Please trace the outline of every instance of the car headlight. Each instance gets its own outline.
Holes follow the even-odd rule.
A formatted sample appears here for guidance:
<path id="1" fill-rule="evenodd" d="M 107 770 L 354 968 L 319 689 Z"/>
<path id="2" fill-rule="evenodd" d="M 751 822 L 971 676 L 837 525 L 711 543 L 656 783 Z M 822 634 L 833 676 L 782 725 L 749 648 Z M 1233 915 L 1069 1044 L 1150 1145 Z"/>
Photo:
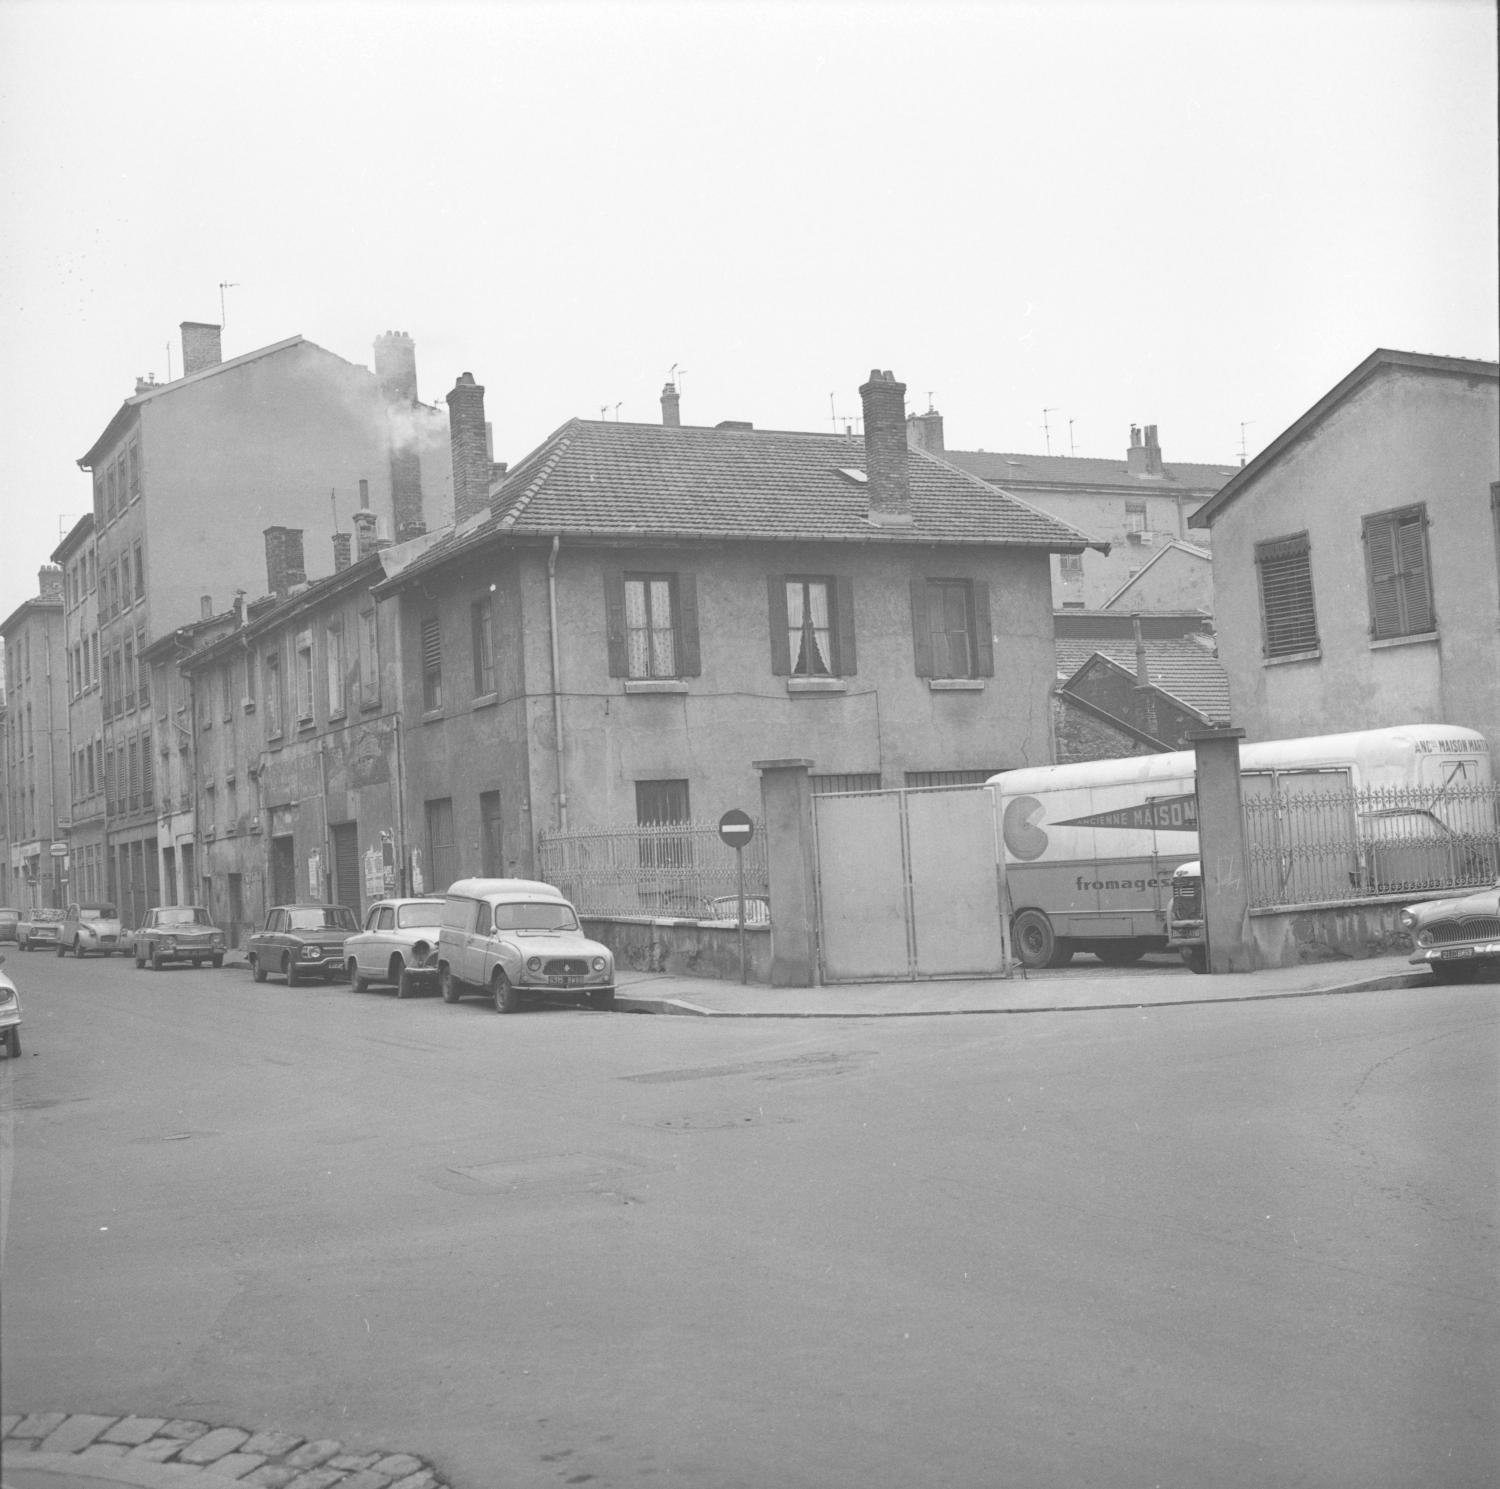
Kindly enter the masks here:
<path id="1" fill-rule="evenodd" d="M 1432 931 L 1428 930 L 1421 930 L 1415 938 L 1417 946 L 1428 947 L 1432 945 L 1433 941 Z"/>
<path id="2" fill-rule="evenodd" d="M 606 958 L 602 956 L 595 956 L 591 962 L 592 970 L 597 973 L 605 970 L 607 963 Z"/>
<path id="3" fill-rule="evenodd" d="M 11 989 L 0 989 L 0 1008 L 7 1008 L 16 1004 L 18 1000 L 18 996 L 15 990 Z"/>
<path id="4" fill-rule="evenodd" d="M 1413 910 L 1409 908 L 1403 908 L 1399 913 L 1399 922 L 1402 927 L 1409 930 L 1415 926 L 1416 922 L 1416 916 Z"/>
<path id="5" fill-rule="evenodd" d="M 528 970 L 534 973 L 540 972 L 542 965 L 542 961 L 540 957 L 534 956 L 527 961 L 526 965 Z"/>
<path id="6" fill-rule="evenodd" d="M 160 937 L 160 944 L 163 949 L 171 949 L 175 948 L 175 937 L 171 935 L 164 935 Z"/>

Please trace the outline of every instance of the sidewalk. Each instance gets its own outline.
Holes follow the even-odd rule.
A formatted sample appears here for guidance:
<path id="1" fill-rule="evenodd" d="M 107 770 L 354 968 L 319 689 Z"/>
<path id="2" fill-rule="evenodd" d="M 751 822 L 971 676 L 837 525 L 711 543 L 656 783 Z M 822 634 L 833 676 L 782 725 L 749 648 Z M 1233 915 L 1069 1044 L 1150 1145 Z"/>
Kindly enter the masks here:
<path id="1" fill-rule="evenodd" d="M 1086 956 L 1068 968 L 1028 972 L 1018 968 L 1013 978 L 845 984 L 811 988 L 785 988 L 622 970 L 617 974 L 617 1007 L 623 1011 L 710 1017 L 801 1018 L 909 1017 L 964 1014 L 1006 1014 L 1148 1007 L 1427 987 L 1431 974 L 1410 965 L 1404 956 L 1312 964 L 1240 974 L 1194 975 L 1176 958 L 1162 955 L 1128 968 L 1108 968 Z"/>

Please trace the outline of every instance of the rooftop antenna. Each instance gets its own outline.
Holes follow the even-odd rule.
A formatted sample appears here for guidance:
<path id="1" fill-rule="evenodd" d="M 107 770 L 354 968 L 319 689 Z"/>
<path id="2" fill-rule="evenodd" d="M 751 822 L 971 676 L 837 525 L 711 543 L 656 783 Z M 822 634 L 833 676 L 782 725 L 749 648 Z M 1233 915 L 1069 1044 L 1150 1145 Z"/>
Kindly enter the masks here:
<path id="1" fill-rule="evenodd" d="M 682 379 L 685 377 L 686 369 L 680 367 L 678 363 L 673 365 L 669 373 L 669 379 L 680 395 L 682 384 Z"/>
<path id="2" fill-rule="evenodd" d="M 1256 421 L 1240 421 L 1240 432 L 1241 436 L 1239 456 L 1242 468 L 1246 463 L 1246 457 L 1247 453 L 1245 432 L 1248 426 Z"/>
<path id="3" fill-rule="evenodd" d="M 935 412 L 934 401 L 934 390 L 928 390 L 928 407 L 927 412 L 931 413 Z"/>
<path id="4" fill-rule="evenodd" d="M 620 401 L 614 405 L 615 417 L 615 422 L 619 423 L 619 412 L 621 405 Z"/>
<path id="5" fill-rule="evenodd" d="M 336 534 L 340 531 L 336 500 L 336 488 L 330 488 L 330 501 L 332 509 L 333 521 L 333 530 Z"/>
<path id="6" fill-rule="evenodd" d="M 172 368 L 172 351 L 171 342 L 166 343 L 167 371 L 167 382 L 173 381 Z"/>
<path id="7" fill-rule="evenodd" d="M 1071 456 L 1076 453 L 1076 448 L 1074 442 L 1074 428 L 1075 420 L 1070 418 L 1068 422 L 1069 451 Z"/>
<path id="8" fill-rule="evenodd" d="M 829 395 L 831 419 L 832 424 L 835 434 L 839 434 L 839 425 L 836 404 L 836 397 L 835 393 L 831 391 Z"/>
<path id="9" fill-rule="evenodd" d="M 225 296 L 224 292 L 229 288 L 240 287 L 239 283 L 229 282 L 220 282 L 219 285 L 221 304 L 221 327 L 227 323 L 227 318 L 225 306 Z"/>
<path id="10" fill-rule="evenodd" d="M 1046 452 L 1049 457 L 1051 455 L 1050 442 L 1050 429 L 1047 417 L 1050 412 L 1059 411 L 1057 406 L 1046 408 L 1043 409 L 1044 427 L 1044 437 L 1046 441 Z"/>

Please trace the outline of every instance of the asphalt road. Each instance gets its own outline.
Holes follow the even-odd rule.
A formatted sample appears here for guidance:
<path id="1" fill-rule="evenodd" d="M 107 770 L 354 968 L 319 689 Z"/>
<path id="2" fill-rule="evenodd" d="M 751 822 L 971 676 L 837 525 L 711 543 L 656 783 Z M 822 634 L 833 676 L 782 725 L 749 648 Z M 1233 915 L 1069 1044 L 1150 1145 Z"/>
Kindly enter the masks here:
<path id="1" fill-rule="evenodd" d="M 139 972 L 122 960 L 79 962 L 10 953 L 27 1012 L 22 1059 L 0 1062 L 4 1410 L 122 1411 L 278 1428 L 425 1455 L 456 1489 L 588 1484 L 598 1489 L 923 1489 L 1492 1485 L 1500 1462 L 1496 1239 L 1497 1015 L 1494 985 L 1217 1005 L 997 1017 L 780 1023 L 543 1010 L 502 1018 L 481 1005 L 252 981 L 244 970 Z"/>

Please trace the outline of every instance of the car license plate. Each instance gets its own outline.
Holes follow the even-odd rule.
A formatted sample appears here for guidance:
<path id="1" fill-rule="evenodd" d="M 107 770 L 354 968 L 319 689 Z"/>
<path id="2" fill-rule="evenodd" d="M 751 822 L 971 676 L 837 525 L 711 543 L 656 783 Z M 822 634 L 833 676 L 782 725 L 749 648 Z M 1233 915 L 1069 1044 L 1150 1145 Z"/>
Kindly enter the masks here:
<path id="1" fill-rule="evenodd" d="M 1462 947 L 1443 950 L 1440 954 L 1440 960 L 1450 960 L 1473 957 L 1475 953 L 1473 947 Z"/>
<path id="2" fill-rule="evenodd" d="M 566 988 L 571 988 L 580 984 L 582 979 L 565 975 L 550 975 L 548 981 L 551 986 Z"/>

